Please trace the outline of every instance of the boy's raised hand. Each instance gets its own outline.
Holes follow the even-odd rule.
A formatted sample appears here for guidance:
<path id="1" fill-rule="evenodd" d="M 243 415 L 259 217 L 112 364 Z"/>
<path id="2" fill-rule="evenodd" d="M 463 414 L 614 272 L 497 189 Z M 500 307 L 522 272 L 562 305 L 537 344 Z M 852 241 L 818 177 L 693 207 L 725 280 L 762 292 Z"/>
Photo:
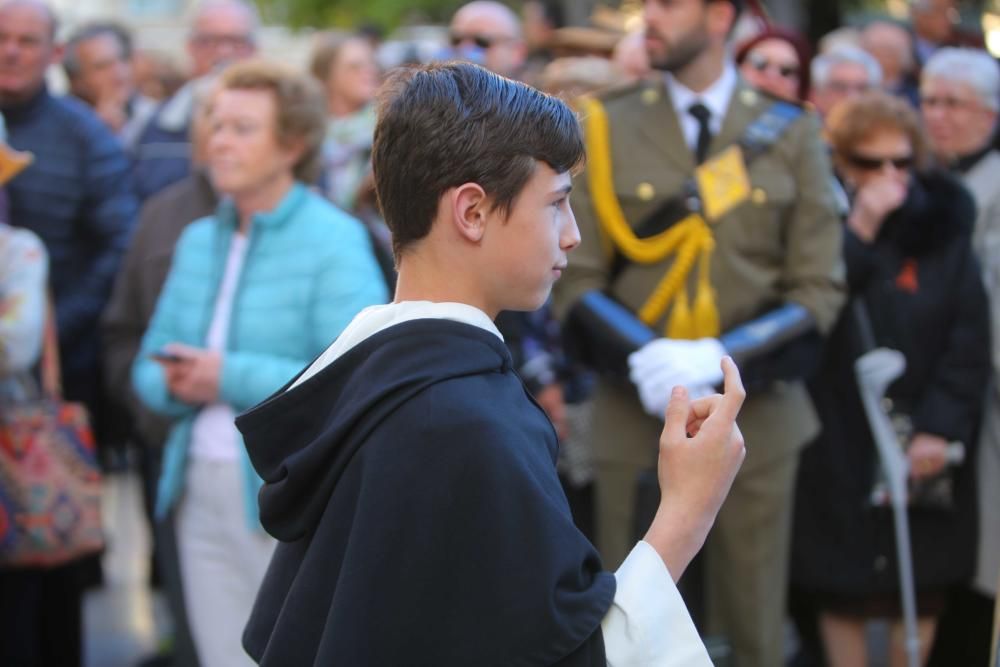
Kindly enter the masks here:
<path id="1" fill-rule="evenodd" d="M 675 581 L 679 578 L 690 561 L 702 546 L 745 456 L 745 445 L 735 421 L 746 395 L 737 367 L 730 357 L 725 357 L 721 362 L 724 378 L 724 393 L 692 401 L 683 387 L 675 387 L 666 410 L 665 424 L 659 443 L 658 473 L 661 495 L 658 511 L 644 539 L 658 551 Z"/>

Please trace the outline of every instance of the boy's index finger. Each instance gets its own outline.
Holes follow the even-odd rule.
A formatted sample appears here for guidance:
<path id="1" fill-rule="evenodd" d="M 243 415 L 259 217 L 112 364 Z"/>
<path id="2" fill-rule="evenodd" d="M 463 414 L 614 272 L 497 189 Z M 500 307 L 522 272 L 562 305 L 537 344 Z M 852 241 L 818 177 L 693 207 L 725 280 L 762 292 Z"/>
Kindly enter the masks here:
<path id="1" fill-rule="evenodd" d="M 690 408 L 690 403 L 687 391 L 683 386 L 674 386 L 665 413 L 665 423 L 664 434 L 678 442 L 687 437 L 687 420 Z"/>
<path id="2" fill-rule="evenodd" d="M 724 356 L 721 363 L 724 376 L 724 388 L 722 398 L 717 410 L 724 418 L 734 422 L 746 398 L 746 392 L 738 368 L 730 356 Z"/>

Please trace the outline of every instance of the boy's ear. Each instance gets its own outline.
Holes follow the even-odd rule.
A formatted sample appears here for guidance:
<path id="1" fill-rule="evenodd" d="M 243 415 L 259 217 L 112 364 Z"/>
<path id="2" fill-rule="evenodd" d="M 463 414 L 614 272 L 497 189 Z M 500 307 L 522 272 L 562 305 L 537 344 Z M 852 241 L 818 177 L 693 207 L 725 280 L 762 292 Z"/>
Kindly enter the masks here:
<path id="1" fill-rule="evenodd" d="M 485 231 L 489 202 L 485 192 L 481 186 L 475 183 L 466 183 L 456 188 L 451 192 L 450 199 L 451 208 L 450 215 L 453 225 L 461 237 L 473 243 L 478 243 L 482 238 Z"/>

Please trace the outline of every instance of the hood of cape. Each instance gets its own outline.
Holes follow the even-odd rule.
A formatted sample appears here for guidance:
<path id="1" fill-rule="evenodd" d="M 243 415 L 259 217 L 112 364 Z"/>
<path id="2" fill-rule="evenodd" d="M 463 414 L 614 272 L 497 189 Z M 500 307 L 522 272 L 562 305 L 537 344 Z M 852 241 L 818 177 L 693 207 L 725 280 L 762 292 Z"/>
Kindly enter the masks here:
<path id="1" fill-rule="evenodd" d="M 445 327 L 443 334 L 441 320 L 413 320 L 381 330 L 356 345 L 305 382 L 289 390 L 296 378 L 262 403 L 239 416 L 236 423 L 245 440 L 252 464 L 264 481 L 259 500 L 262 526 L 272 535 L 285 542 L 299 539 L 315 528 L 343 472 L 366 439 L 367 435 L 401 404 L 435 383 L 462 376 L 511 370 L 511 355 L 497 335 L 463 323 Z M 483 354 L 484 344 L 496 354 Z"/>

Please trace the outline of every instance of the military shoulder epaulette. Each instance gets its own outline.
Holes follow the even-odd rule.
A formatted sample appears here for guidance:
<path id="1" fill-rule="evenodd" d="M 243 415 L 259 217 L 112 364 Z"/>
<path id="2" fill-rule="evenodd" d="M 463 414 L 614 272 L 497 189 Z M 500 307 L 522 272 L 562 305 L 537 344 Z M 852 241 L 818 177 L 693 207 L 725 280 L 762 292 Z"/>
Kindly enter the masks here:
<path id="1" fill-rule="evenodd" d="M 605 102 L 627 96 L 636 93 L 641 93 L 644 89 L 656 87 L 654 83 L 647 81 L 632 81 L 624 83 L 615 84 L 594 93 L 593 96 Z"/>
<path id="2" fill-rule="evenodd" d="M 762 90 L 743 84 L 737 90 L 737 98 L 746 106 L 757 109 L 762 109 L 770 107 L 776 104 L 781 104 L 786 108 L 793 107 L 797 109 L 807 111 L 811 110 L 811 105 L 803 102 L 781 98 Z"/>
<path id="3" fill-rule="evenodd" d="M 809 108 L 807 103 L 796 100 L 789 100 L 772 94 L 763 90 L 758 90 L 763 102 L 766 104 L 781 102 L 803 109 Z"/>

